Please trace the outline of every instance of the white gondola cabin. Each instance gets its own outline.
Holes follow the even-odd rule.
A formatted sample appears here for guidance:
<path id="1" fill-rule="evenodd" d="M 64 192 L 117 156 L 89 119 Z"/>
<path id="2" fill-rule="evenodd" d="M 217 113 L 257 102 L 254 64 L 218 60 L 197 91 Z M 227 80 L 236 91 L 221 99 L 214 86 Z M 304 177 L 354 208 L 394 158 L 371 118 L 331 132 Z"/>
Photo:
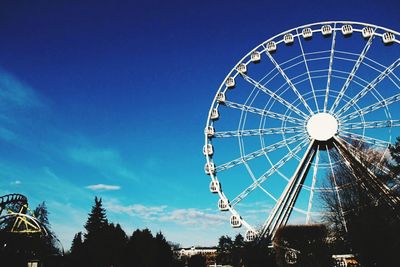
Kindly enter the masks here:
<path id="1" fill-rule="evenodd" d="M 223 199 L 219 199 L 218 202 L 218 209 L 221 211 L 227 211 L 229 210 L 229 206 L 228 208 L 229 204 Z"/>
<path id="2" fill-rule="evenodd" d="M 294 43 L 294 38 L 293 34 L 289 33 L 287 34 L 285 34 L 283 38 L 284 42 L 286 45 L 290 45 Z"/>
<path id="3" fill-rule="evenodd" d="M 230 223 L 233 228 L 240 228 L 242 225 L 241 218 L 237 215 L 232 215 L 230 218 Z"/>
<path id="4" fill-rule="evenodd" d="M 209 162 L 207 163 L 206 163 L 204 168 L 205 172 L 207 175 L 214 174 L 215 172 L 215 164 L 213 162 Z"/>
<path id="5" fill-rule="evenodd" d="M 276 51 L 277 47 L 275 42 L 273 41 L 271 41 L 266 44 L 266 48 L 269 53 L 272 53 Z"/>
<path id="6" fill-rule="evenodd" d="M 228 77 L 226 81 L 225 80 L 225 85 L 230 89 L 231 89 L 235 87 L 235 79 L 232 77 Z"/>
<path id="7" fill-rule="evenodd" d="M 207 126 L 205 129 L 205 134 L 208 135 L 206 136 L 210 138 L 214 136 L 215 132 L 215 130 L 213 126 Z"/>
<path id="8" fill-rule="evenodd" d="M 385 45 L 388 45 L 392 44 L 395 40 L 395 35 L 393 33 L 389 32 L 385 32 L 382 36 L 382 40 Z"/>
<path id="9" fill-rule="evenodd" d="M 261 55 L 260 52 L 257 51 L 253 51 L 251 54 L 250 59 L 251 57 L 251 62 L 255 63 L 259 63 L 261 59 Z"/>
<path id="10" fill-rule="evenodd" d="M 214 121 L 219 119 L 219 113 L 217 108 L 214 108 L 211 112 L 210 119 Z"/>
<path id="11" fill-rule="evenodd" d="M 322 35 L 325 37 L 329 36 L 331 35 L 333 31 L 331 26 L 329 25 L 323 25 L 321 28 Z"/>
<path id="12" fill-rule="evenodd" d="M 217 181 L 211 181 L 210 186 L 210 192 L 213 193 L 218 193 L 220 190 L 220 183 Z"/>
<path id="13" fill-rule="evenodd" d="M 362 30 L 362 34 L 363 38 L 367 38 L 366 39 L 371 37 L 374 33 L 374 29 L 371 27 L 364 27 Z"/>
<path id="14" fill-rule="evenodd" d="M 247 68 L 246 64 L 242 63 L 238 65 L 237 70 L 240 74 L 245 74 L 247 72 Z"/>
<path id="15" fill-rule="evenodd" d="M 247 230 L 245 234 L 245 240 L 248 242 L 250 242 L 254 241 L 257 236 L 256 232 L 252 230 Z"/>
<path id="16" fill-rule="evenodd" d="M 225 93 L 223 92 L 219 92 L 217 95 L 217 102 L 221 104 L 223 104 L 226 100 Z"/>
<path id="17" fill-rule="evenodd" d="M 345 37 L 348 36 L 352 35 L 353 31 L 353 27 L 351 25 L 347 24 L 345 26 L 344 24 L 341 28 L 342 33 Z"/>
<path id="18" fill-rule="evenodd" d="M 312 30 L 310 29 L 312 28 L 306 28 L 302 30 L 302 35 L 304 39 L 311 39 L 313 34 Z"/>
<path id="19" fill-rule="evenodd" d="M 213 148 L 212 144 L 207 144 L 203 146 L 203 154 L 205 155 L 212 156 L 213 154 Z"/>

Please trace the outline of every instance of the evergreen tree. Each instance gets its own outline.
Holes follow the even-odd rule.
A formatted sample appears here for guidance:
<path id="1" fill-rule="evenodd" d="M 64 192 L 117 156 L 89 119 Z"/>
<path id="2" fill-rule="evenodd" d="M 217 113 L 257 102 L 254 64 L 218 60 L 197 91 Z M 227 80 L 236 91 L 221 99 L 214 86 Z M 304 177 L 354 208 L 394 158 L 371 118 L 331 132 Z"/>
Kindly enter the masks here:
<path id="1" fill-rule="evenodd" d="M 85 240 L 90 239 L 92 235 L 97 235 L 108 225 L 108 221 L 106 215 L 106 210 L 103 208 L 102 203 L 102 199 L 96 196 L 95 199 L 95 204 L 92 208 L 87 221 L 85 225 L 86 233 L 84 234 Z"/>
<path id="2" fill-rule="evenodd" d="M 82 232 L 78 232 L 74 237 L 72 241 L 70 252 L 73 254 L 80 253 L 82 249 L 83 245 L 82 236 Z"/>

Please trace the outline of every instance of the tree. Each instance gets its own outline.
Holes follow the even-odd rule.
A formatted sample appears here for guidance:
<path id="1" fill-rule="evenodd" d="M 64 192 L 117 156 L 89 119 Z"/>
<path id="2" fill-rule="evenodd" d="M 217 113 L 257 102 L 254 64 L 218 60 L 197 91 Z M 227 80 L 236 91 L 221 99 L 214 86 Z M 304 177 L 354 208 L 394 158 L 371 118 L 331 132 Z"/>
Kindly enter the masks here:
<path id="1" fill-rule="evenodd" d="M 93 237 L 91 236 L 98 235 L 108 224 L 108 222 L 106 214 L 106 210 L 103 208 L 102 203 L 102 199 L 97 198 L 97 195 L 95 198 L 95 204 L 92 208 L 87 221 L 85 225 L 86 232 L 84 236 L 86 240 L 87 240 Z"/>
<path id="2" fill-rule="evenodd" d="M 358 256 L 359 261 L 366 266 L 392 266 L 397 259 L 396 254 L 400 249 L 400 245 L 397 237 L 400 235 L 400 224 L 398 214 L 399 206 L 394 206 L 389 198 L 399 193 L 393 190 L 390 193 L 375 189 L 374 185 L 379 184 L 387 187 L 396 183 L 399 168 L 400 156 L 399 138 L 396 143 L 390 150 L 392 159 L 386 157 L 379 151 L 374 150 L 365 145 L 353 144 L 358 149 L 351 152 L 362 162 L 363 167 L 357 167 L 357 162 L 350 162 L 350 166 L 339 160 L 335 168 L 335 177 L 329 176 L 329 187 L 333 188 L 337 185 L 339 189 L 338 193 L 334 191 L 326 192 L 321 196 L 328 212 L 324 218 L 332 231 L 332 239 L 337 240 L 334 253 L 347 253 L 351 251 Z M 372 171 L 374 175 L 369 175 L 364 166 Z M 383 168 L 390 172 L 382 172 Z"/>
<path id="3" fill-rule="evenodd" d="M 277 266 L 293 266 L 322 267 L 331 266 L 331 257 L 327 242 L 327 229 L 325 225 L 288 225 L 280 228 L 277 230 L 274 240 L 274 246 L 276 249 Z"/>
<path id="4" fill-rule="evenodd" d="M 188 267 L 206 267 L 206 258 L 204 256 L 200 255 L 195 255 L 191 257 L 190 257 L 188 261 Z"/>
<path id="5" fill-rule="evenodd" d="M 224 235 L 219 238 L 219 240 L 217 248 L 217 252 L 218 254 L 216 259 L 218 263 L 225 265 L 232 264 L 232 256 L 233 242 L 230 236 Z"/>

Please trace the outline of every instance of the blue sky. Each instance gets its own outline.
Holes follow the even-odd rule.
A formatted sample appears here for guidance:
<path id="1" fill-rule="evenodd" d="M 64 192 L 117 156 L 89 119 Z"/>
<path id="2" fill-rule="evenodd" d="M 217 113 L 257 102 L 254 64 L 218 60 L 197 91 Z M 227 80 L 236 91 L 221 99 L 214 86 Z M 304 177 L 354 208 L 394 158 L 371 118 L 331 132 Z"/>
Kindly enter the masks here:
<path id="1" fill-rule="evenodd" d="M 198 244 L 205 245 L 215 244 L 221 234 L 234 234 L 227 222 L 227 216 L 216 211 L 216 197 L 208 192 L 209 178 L 203 173 L 204 159 L 201 151 L 203 143 L 203 130 L 210 104 L 219 85 L 226 74 L 243 55 L 264 40 L 287 29 L 312 22 L 338 19 L 367 22 L 399 30 L 398 1 L 317 1 L 223 1 L 17 1 L 2 1 L 0 11 L 0 195 L 17 192 L 27 195 L 32 207 L 42 201 L 47 203 L 53 228 L 67 249 L 74 234 L 81 231 L 95 196 L 102 196 L 110 220 L 121 223 L 128 233 L 137 228 L 149 227 L 153 231 L 163 230 L 168 239 L 186 246 Z"/>

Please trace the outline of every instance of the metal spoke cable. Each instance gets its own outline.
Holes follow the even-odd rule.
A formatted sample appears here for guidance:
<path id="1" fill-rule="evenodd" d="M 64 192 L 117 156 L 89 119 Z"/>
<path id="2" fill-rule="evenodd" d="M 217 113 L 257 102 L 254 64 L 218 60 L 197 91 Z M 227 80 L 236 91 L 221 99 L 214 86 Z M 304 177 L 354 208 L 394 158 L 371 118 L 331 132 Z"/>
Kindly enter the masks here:
<path id="1" fill-rule="evenodd" d="M 263 85 L 253 79 L 247 75 L 243 73 L 242 72 L 242 77 L 248 82 L 277 101 L 291 110 L 300 116 L 304 118 L 308 117 L 306 116 L 308 115 L 290 103 L 275 93 Z"/>
<path id="2" fill-rule="evenodd" d="M 310 114 L 314 114 L 314 113 L 305 100 L 297 89 L 289 78 L 278 63 L 277 62 L 268 51 L 266 53 L 274 65 L 275 67 L 280 73 L 296 95 Z"/>
<path id="3" fill-rule="evenodd" d="M 307 145 L 308 141 L 307 139 L 299 144 L 291 151 L 287 154 L 267 171 L 262 175 L 254 182 L 243 191 L 236 197 L 235 197 L 231 203 L 232 207 L 236 205 L 253 191 L 261 184 L 266 181 L 268 177 L 269 177 L 273 174 L 287 162 L 291 159 L 297 154 Z"/>
<path id="4" fill-rule="evenodd" d="M 355 76 L 356 73 L 364 59 L 365 58 L 368 51 L 371 46 L 374 35 L 372 35 L 369 39 L 367 43 L 360 54 L 354 66 L 346 80 L 346 81 L 341 89 L 330 110 L 331 113 L 335 111 L 335 110 L 339 104 L 339 103 L 345 94 L 351 82 Z"/>
<path id="5" fill-rule="evenodd" d="M 400 93 L 399 93 L 389 97 L 381 100 L 375 103 L 368 106 L 355 111 L 339 118 L 340 123 L 342 124 L 354 119 L 372 112 L 381 108 L 384 108 L 390 105 L 399 101 L 400 101 Z"/>
<path id="6" fill-rule="evenodd" d="M 313 83 L 311 77 L 307 61 L 302 44 L 302 42 L 300 36 L 300 35 L 297 29 L 296 28 L 297 37 L 298 39 L 301 52 L 308 77 L 311 89 L 313 94 L 316 107 L 317 111 L 319 111 L 319 108 L 316 97 Z M 315 114 L 312 112 L 310 112 L 310 114 Z"/>
<path id="7" fill-rule="evenodd" d="M 329 64 L 328 76 L 326 88 L 326 93 L 324 103 L 324 107 L 323 111 L 326 112 L 327 108 L 328 102 L 329 93 L 331 80 L 332 70 L 333 61 L 335 49 L 336 37 L 336 31 L 334 31 L 333 34 L 331 48 Z M 336 24 L 333 26 L 336 27 Z"/>
<path id="8" fill-rule="evenodd" d="M 399 58 L 389 66 L 387 67 L 385 71 L 382 72 L 372 81 L 364 88 L 360 91 L 347 103 L 340 109 L 336 112 L 339 116 L 344 113 L 352 106 L 356 103 L 363 97 L 371 90 L 377 86 L 382 80 L 393 72 L 400 64 L 400 58 Z"/>

